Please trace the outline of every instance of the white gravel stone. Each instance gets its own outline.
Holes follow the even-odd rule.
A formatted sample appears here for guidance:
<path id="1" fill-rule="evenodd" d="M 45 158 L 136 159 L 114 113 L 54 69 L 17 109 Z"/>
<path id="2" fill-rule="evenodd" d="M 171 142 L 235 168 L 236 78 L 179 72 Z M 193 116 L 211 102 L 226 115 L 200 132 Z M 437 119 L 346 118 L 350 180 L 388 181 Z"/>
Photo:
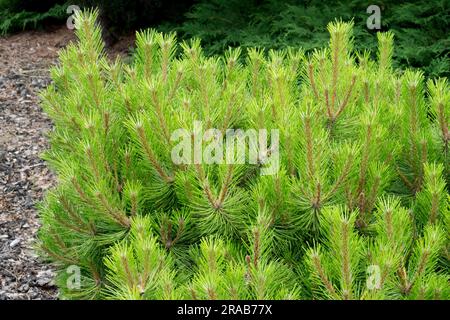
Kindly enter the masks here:
<path id="1" fill-rule="evenodd" d="M 19 246 L 20 240 L 21 239 L 16 239 L 12 241 L 9 245 L 12 249 L 13 248 L 17 246 L 18 244 Z"/>

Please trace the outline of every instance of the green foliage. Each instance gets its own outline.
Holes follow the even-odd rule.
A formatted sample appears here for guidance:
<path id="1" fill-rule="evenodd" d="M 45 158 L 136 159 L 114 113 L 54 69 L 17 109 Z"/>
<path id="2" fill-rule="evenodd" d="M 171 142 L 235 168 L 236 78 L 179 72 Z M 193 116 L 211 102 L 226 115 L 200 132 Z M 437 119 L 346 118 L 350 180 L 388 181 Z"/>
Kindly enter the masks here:
<path id="1" fill-rule="evenodd" d="M 325 46 L 329 38 L 325 26 L 337 17 L 347 21 L 354 19 L 354 34 L 356 41 L 356 48 L 360 51 L 368 50 L 375 52 L 377 40 L 376 33 L 366 27 L 366 20 L 371 14 L 365 13 L 368 6 L 374 3 L 381 8 L 381 31 L 391 31 L 395 34 L 397 45 L 394 54 L 394 66 L 421 68 L 429 76 L 449 76 L 450 64 L 448 49 L 450 45 L 449 30 L 449 2 L 444 0 L 430 2 L 422 0 L 410 1 L 392 1 L 386 0 L 375 3 L 359 0 L 335 2 L 315 0 L 304 1 L 294 0 L 268 0 L 264 1 L 248 0 L 208 0 L 197 3 L 187 15 L 187 19 L 181 26 L 171 25 L 161 30 L 176 30 L 184 38 L 197 37 L 202 39 L 202 44 L 207 54 L 220 54 L 230 46 L 255 47 L 280 49 L 289 47 L 302 48 L 308 52 L 316 48 Z"/>
<path id="2" fill-rule="evenodd" d="M 392 67 L 393 33 L 380 33 L 377 61 L 365 53 L 354 54 L 352 24 L 336 21 L 328 24 L 329 46 L 306 55 L 302 50 L 271 50 L 267 53 L 257 49 L 230 49 L 224 57 L 209 57 L 203 54 L 199 39 L 177 45 L 174 34 L 162 34 L 152 30 L 137 33 L 136 57 L 130 65 L 106 59 L 95 11 L 77 16 L 79 43 L 69 45 L 60 55 L 60 63 L 52 69 L 53 84 L 42 94 L 43 106 L 56 125 L 51 137 L 51 148 L 44 157 L 59 175 L 59 184 L 47 196 L 41 207 L 42 227 L 39 234 L 41 253 L 59 266 L 59 288 L 63 298 L 108 299 L 449 299 L 449 240 L 450 212 L 448 145 L 449 109 L 448 83 L 446 79 L 429 80 L 425 87 L 423 73 L 409 70 L 401 74 Z M 205 128 L 216 128 L 223 133 L 228 128 L 279 130 L 280 143 L 278 153 L 271 147 L 260 155 L 256 164 L 178 163 L 171 158 L 178 141 L 172 135 L 180 128 L 187 129 L 191 138 L 206 149 L 212 145 L 210 139 L 199 139 L 193 123 L 201 120 Z M 277 154 L 279 158 L 280 169 L 272 175 L 260 175 L 267 166 L 263 158 L 273 159 Z M 68 269 L 73 265 L 81 269 L 81 287 L 70 286 Z M 224 152 L 232 154 L 231 147 L 224 142 Z"/>
<path id="3" fill-rule="evenodd" d="M 39 1 L 39 5 L 34 2 L 36 1 L 16 0 L 0 0 L 0 35 L 4 35 L 11 32 L 32 28 L 36 28 L 40 26 L 45 22 L 50 21 L 64 21 L 67 19 L 68 15 L 66 11 L 68 5 L 66 0 L 59 0 Z"/>

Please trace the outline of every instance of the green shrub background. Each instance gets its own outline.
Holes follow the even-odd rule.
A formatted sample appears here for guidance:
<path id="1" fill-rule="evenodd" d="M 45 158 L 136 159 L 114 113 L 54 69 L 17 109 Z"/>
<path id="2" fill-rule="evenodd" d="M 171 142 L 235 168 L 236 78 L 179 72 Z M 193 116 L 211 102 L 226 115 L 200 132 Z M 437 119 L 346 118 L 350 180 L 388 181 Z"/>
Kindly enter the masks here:
<path id="1" fill-rule="evenodd" d="M 58 23 L 66 20 L 68 16 L 66 12 L 67 7 L 69 4 L 67 0 L 46 0 L 42 1 L 26 0 L 0 0 L 0 35 L 6 35 L 7 33 L 20 31 L 26 29 L 31 29 L 41 27 L 44 22 L 49 22 Z"/>
<path id="2" fill-rule="evenodd" d="M 310 0 L 306 1 L 292 0 L 281 1 L 275 0 L 261 1 L 214 0 L 202 1 L 193 7 L 187 15 L 187 20 L 179 26 L 173 25 L 160 29 L 165 31 L 177 30 L 183 38 L 196 37 L 200 38 L 207 54 L 220 54 L 230 46 L 274 48 L 301 47 L 308 51 L 325 46 L 328 40 L 326 25 L 337 17 L 349 22 L 352 18 L 355 24 L 354 31 L 356 50 L 365 50 L 376 51 L 376 30 L 367 30 L 366 21 L 370 14 L 366 13 L 367 6 L 374 4 L 381 8 L 381 31 L 393 30 L 396 40 L 396 46 L 394 54 L 394 66 L 399 67 L 410 67 L 421 68 L 428 76 L 450 76 L 450 59 L 449 55 L 450 41 L 450 2 L 445 0 L 427 1 L 422 0 L 408 1 L 369 1 L 365 0 L 333 1 Z"/>
<path id="3" fill-rule="evenodd" d="M 83 0 L 76 3 L 62 1 L 0 0 L 0 33 L 10 32 L 39 27 L 45 20 L 64 22 L 67 18 L 66 7 L 70 4 L 77 4 L 83 7 L 100 7 L 103 26 L 108 29 L 113 38 L 117 38 L 118 34 L 152 26 L 163 32 L 177 31 L 180 39 L 200 38 L 206 54 L 223 54 L 228 47 L 255 47 L 280 49 L 290 47 L 303 47 L 307 52 L 327 44 L 327 23 L 339 17 L 346 21 L 353 19 L 355 24 L 354 33 L 356 40 L 356 49 L 360 51 L 369 50 L 374 54 L 376 50 L 376 30 L 371 31 L 366 28 L 367 7 L 373 3 L 381 7 L 381 31 L 393 31 L 396 38 L 396 49 L 394 53 L 394 66 L 403 68 L 412 67 L 421 69 L 427 77 L 450 76 L 450 62 L 449 52 L 450 44 L 450 9 L 449 1 L 443 0 L 428 1 L 424 0 L 407 1 L 403 0 L 395 1 L 384 0 L 376 2 L 364 0 L 334 1 L 306 0 L 219 0 L 187 1 L 135 0 L 131 1 L 117 0 Z"/>

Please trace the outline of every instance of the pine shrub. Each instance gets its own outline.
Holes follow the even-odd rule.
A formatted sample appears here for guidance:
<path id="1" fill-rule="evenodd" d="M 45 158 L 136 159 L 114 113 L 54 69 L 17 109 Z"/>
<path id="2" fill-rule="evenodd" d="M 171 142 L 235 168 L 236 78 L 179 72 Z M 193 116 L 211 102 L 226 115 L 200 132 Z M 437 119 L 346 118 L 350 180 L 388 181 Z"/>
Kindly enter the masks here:
<path id="1" fill-rule="evenodd" d="M 307 55 L 301 50 L 262 51 L 250 48 L 243 59 L 241 49 L 230 49 L 224 57 L 205 57 L 198 40 L 177 44 L 175 35 L 148 30 L 137 33 L 137 47 L 132 64 L 108 60 L 104 52 L 96 11 L 78 14 L 78 43 L 69 45 L 60 55 L 60 63 L 52 69 L 53 84 L 42 94 L 43 106 L 56 125 L 51 137 L 51 149 L 43 156 L 59 175 L 59 185 L 48 193 L 41 207 L 40 249 L 43 255 L 58 266 L 58 284 L 63 298 L 94 299 L 449 299 L 449 229 L 450 225 L 449 186 L 449 93 L 447 79 L 424 80 L 422 72 L 408 70 L 401 73 L 391 67 L 394 39 L 391 33 L 378 33 L 378 58 L 374 62 L 367 53 L 357 54 L 353 51 L 352 24 L 336 21 L 328 25 L 330 46 Z M 195 120 L 222 133 L 229 128 L 279 130 L 279 152 L 270 147 L 261 157 L 279 157 L 279 170 L 273 174 L 261 174 L 268 164 L 260 158 L 255 164 L 175 163 L 172 156 L 176 143 L 171 137 L 177 129 L 186 128 L 194 141 L 198 138 L 194 130 Z M 73 265 L 81 270 L 80 287 L 72 286 Z M 205 149 L 213 143 L 205 138 L 199 142 Z"/>

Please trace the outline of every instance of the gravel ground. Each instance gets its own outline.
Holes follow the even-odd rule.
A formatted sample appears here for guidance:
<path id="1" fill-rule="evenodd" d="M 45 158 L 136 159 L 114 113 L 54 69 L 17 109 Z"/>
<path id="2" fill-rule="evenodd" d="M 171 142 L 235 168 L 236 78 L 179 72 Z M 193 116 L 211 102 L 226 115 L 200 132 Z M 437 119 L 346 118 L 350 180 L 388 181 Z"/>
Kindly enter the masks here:
<path id="1" fill-rule="evenodd" d="M 52 266 L 42 262 L 33 250 L 36 240 L 36 233 L 40 226 L 36 206 L 47 190 L 56 184 L 56 177 L 39 157 L 48 147 L 47 133 L 52 129 L 52 124 L 39 105 L 38 93 L 50 83 L 49 67 L 57 62 L 58 51 L 74 39 L 74 33 L 63 26 L 51 29 L 53 30 L 24 32 L 7 38 L 0 38 L 0 300 L 8 299 L 57 299 L 57 291 L 53 279 L 55 275 Z M 106 51 L 112 59 L 119 55 L 124 58 L 129 55 L 129 48 L 134 44 L 134 34 L 123 37 Z"/>
<path id="2" fill-rule="evenodd" d="M 54 273 L 51 266 L 42 262 L 33 251 L 39 223 L 35 206 L 42 199 L 44 192 L 55 184 L 55 177 L 40 158 L 40 154 L 48 147 L 46 133 L 53 128 L 51 122 L 39 106 L 38 92 L 50 83 L 48 67 L 56 62 L 57 52 L 73 38 L 73 34 L 65 28 L 58 28 L 49 32 L 26 32 L 7 38 L 0 38 L 0 299 L 55 299 L 58 294 L 53 281 Z"/>

